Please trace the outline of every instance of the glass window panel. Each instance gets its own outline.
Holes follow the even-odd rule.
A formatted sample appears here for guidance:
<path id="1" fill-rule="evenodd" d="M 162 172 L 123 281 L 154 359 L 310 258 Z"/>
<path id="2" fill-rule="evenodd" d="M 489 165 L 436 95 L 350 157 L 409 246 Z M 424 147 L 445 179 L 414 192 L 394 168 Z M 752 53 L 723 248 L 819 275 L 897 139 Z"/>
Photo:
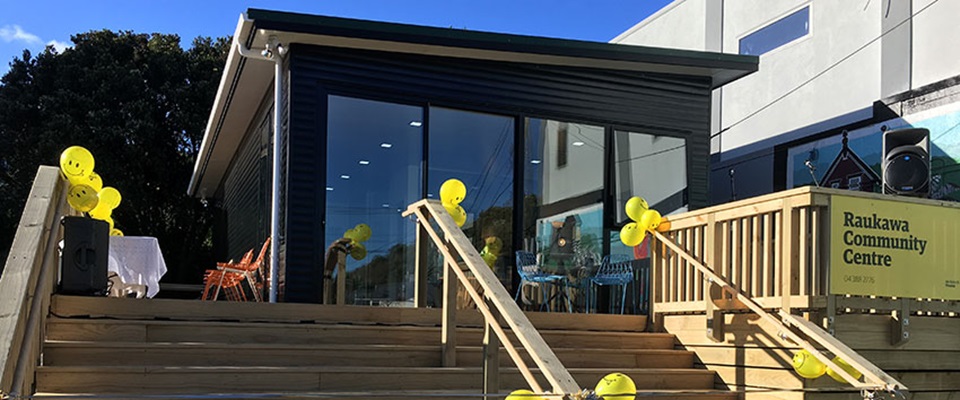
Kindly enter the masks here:
<path id="1" fill-rule="evenodd" d="M 687 180 L 685 139 L 640 133 L 617 131 L 615 135 L 614 178 L 616 185 L 615 201 L 617 213 L 616 220 L 622 224 L 628 220 L 623 206 L 631 196 L 640 196 L 647 200 L 648 204 L 664 215 L 686 210 L 687 203 L 686 196 Z"/>
<path id="2" fill-rule="evenodd" d="M 512 241 L 513 229 L 514 118 L 504 116 L 435 107 L 431 107 L 429 117 L 428 197 L 439 198 L 439 189 L 446 180 L 453 178 L 463 181 L 467 190 L 466 197 L 460 205 L 467 213 L 467 220 L 462 229 L 478 251 L 482 251 L 488 242 L 499 242 L 500 249 L 494 253 L 496 261 L 492 267 L 503 282 L 509 285 L 513 255 Z"/>
<path id="3" fill-rule="evenodd" d="M 807 35 L 810 29 L 809 16 L 809 5 L 756 31 L 740 39 L 739 44 L 739 53 L 746 55 L 761 55 L 788 43 Z"/>
<path id="4" fill-rule="evenodd" d="M 526 121 L 524 160 L 524 184 L 523 237 L 524 249 L 538 253 L 544 269 L 560 272 L 566 272 L 583 264 L 580 257 L 599 257 L 602 250 L 603 218 L 602 194 L 604 178 L 604 127 L 531 118 Z"/>
<path id="5" fill-rule="evenodd" d="M 371 229 L 371 237 L 364 243 L 367 255 L 359 261 L 347 256 L 347 304 L 365 304 L 412 305 L 413 289 L 415 225 L 401 217 L 400 212 L 422 196 L 422 129 L 418 124 L 423 120 L 422 108 L 418 107 L 329 95 L 328 114 L 326 212 L 325 236 L 328 244 L 343 236 L 346 231 L 361 223 L 367 224 Z"/>

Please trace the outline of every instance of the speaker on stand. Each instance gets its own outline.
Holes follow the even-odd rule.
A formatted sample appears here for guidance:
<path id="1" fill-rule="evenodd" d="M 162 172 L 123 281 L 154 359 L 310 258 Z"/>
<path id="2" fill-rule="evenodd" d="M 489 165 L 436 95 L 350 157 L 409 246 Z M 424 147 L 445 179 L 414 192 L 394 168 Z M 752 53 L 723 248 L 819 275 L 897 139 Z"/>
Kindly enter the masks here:
<path id="1" fill-rule="evenodd" d="M 883 132 L 883 147 L 882 170 L 883 192 L 887 194 L 893 194 L 917 197 L 928 197 L 930 189 L 931 170 L 929 130 L 924 128 L 909 128 L 905 129 L 887 130 Z"/>

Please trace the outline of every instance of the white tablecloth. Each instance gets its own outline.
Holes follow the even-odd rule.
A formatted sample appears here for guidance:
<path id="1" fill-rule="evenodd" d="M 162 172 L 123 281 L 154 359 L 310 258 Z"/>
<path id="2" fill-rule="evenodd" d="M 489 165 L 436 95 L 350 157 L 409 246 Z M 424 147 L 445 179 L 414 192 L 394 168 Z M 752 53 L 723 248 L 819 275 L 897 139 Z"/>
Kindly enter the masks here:
<path id="1" fill-rule="evenodd" d="M 159 280 L 168 271 L 157 240 L 153 237 L 122 236 L 111 236 L 110 239 L 108 267 L 108 271 L 116 272 L 123 283 L 133 285 L 145 285 L 147 289 L 147 297 L 154 297 L 159 291 Z"/>

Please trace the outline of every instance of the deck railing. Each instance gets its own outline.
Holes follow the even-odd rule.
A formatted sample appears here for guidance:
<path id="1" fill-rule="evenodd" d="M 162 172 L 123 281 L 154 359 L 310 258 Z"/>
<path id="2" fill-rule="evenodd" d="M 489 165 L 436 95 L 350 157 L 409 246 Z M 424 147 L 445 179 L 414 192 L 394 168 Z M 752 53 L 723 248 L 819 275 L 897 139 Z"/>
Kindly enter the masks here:
<path id="1" fill-rule="evenodd" d="M 552 386 L 551 393 L 568 397 L 582 394 L 580 387 L 546 343 L 464 234 L 456 225 L 438 200 L 422 200 L 410 205 L 403 216 L 416 215 L 418 221 L 416 274 L 417 278 L 416 301 L 420 307 L 425 301 L 427 261 L 430 240 L 444 258 L 443 279 L 442 344 L 443 366 L 448 367 L 456 366 L 456 321 L 458 287 L 462 285 L 484 317 L 485 331 L 483 349 L 484 393 L 497 393 L 499 389 L 499 349 L 501 342 L 532 390 L 537 393 L 545 393 L 529 366 L 525 362 L 504 329 L 508 326 L 530 356 L 548 383 Z"/>
<path id="2" fill-rule="evenodd" d="M 873 208 L 920 210 L 927 215 L 914 224 L 925 225 L 938 219 L 955 220 L 960 213 L 960 204 L 812 187 L 804 187 L 671 216 L 669 231 L 655 234 L 653 249 L 652 316 L 654 325 L 662 324 L 662 316 L 668 314 L 706 313 L 706 334 L 717 342 L 723 339 L 723 312 L 754 312 L 781 334 L 778 339 L 809 350 L 819 359 L 843 376 L 842 372 L 817 349 L 824 349 L 842 358 L 865 375 L 865 383 L 844 377 L 856 387 L 869 390 L 906 390 L 904 386 L 831 335 L 834 317 L 838 311 L 873 313 L 893 311 L 894 344 L 908 340 L 909 316 L 920 312 L 930 315 L 956 316 L 960 309 L 960 302 L 931 296 L 892 296 L 888 294 L 845 293 L 840 284 L 845 279 L 875 279 L 868 274 L 840 276 L 853 268 L 882 268 L 875 263 L 889 262 L 891 257 L 913 260 L 918 246 L 905 241 L 902 247 L 882 247 L 890 240 L 913 240 L 925 234 L 938 237 L 945 248 L 957 246 L 948 236 L 959 232 L 950 224 L 919 234 L 916 229 L 890 233 L 874 227 L 852 226 L 851 219 L 863 214 L 875 220 L 890 215 L 878 216 Z M 877 243 L 861 244 L 856 237 L 862 232 L 861 228 L 877 230 L 866 235 Z M 910 220 L 909 211 L 886 211 L 897 219 Z M 958 282 L 947 272 L 946 291 Z M 950 259 L 949 250 L 945 256 L 929 256 L 927 261 Z M 809 319 L 799 313 L 808 313 Z"/>
<path id="3" fill-rule="evenodd" d="M 0 397 L 18 398 L 33 395 L 32 388 L 40 354 L 45 320 L 57 276 L 57 265 L 56 246 L 60 239 L 59 221 L 61 216 L 68 213 L 64 196 L 65 190 L 57 168 L 42 165 L 38 171 L 26 204 L 0 280 Z"/>

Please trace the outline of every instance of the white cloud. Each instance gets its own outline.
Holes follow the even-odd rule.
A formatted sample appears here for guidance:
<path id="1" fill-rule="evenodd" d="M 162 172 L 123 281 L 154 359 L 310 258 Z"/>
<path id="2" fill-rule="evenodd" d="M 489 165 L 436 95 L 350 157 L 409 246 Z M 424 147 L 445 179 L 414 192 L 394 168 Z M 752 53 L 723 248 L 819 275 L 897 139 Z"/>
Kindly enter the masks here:
<path id="1" fill-rule="evenodd" d="M 0 30 L 0 38 L 5 42 L 21 41 L 30 44 L 39 44 L 43 42 L 38 36 L 25 31 L 18 25 L 4 25 Z"/>
<path id="2" fill-rule="evenodd" d="M 52 40 L 47 43 L 47 46 L 53 46 L 56 51 L 58 54 L 62 54 L 67 48 L 71 48 L 73 46 L 69 43 L 63 42 L 55 40 Z"/>

